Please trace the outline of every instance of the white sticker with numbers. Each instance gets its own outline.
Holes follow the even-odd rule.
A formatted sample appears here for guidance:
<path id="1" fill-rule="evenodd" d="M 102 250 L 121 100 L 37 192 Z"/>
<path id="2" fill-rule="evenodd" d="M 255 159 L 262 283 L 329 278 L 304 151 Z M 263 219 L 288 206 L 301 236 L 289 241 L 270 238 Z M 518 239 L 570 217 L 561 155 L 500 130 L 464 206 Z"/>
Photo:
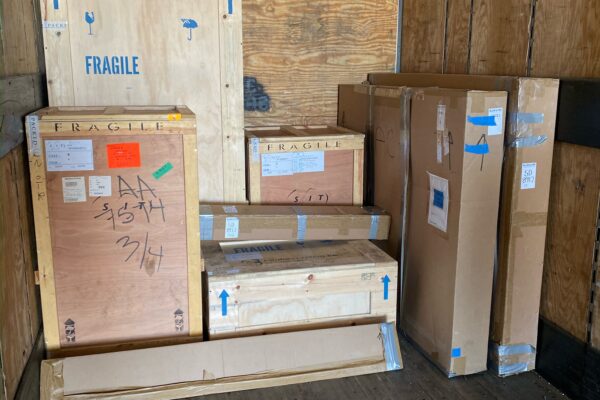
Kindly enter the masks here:
<path id="1" fill-rule="evenodd" d="M 227 239 L 233 239 L 238 238 L 239 234 L 239 219 L 236 217 L 227 217 L 226 219 L 225 230 L 225 236 L 223 236 Z"/>
<path id="2" fill-rule="evenodd" d="M 521 189 L 534 189 L 536 185 L 536 162 L 530 163 L 522 163 L 521 182 Z"/>
<path id="3" fill-rule="evenodd" d="M 499 107 L 495 108 L 488 108 L 488 116 L 494 116 L 495 125 L 488 127 L 488 135 L 499 135 L 503 133 L 503 107 Z"/>
<path id="4" fill-rule="evenodd" d="M 111 176 L 89 176 L 89 196 L 92 197 L 102 196 L 103 197 L 108 196 L 112 196 Z"/>
<path id="5" fill-rule="evenodd" d="M 78 177 L 63 177 L 62 179 L 63 199 L 64 203 L 82 202 L 86 202 L 85 178 L 82 176 Z"/>

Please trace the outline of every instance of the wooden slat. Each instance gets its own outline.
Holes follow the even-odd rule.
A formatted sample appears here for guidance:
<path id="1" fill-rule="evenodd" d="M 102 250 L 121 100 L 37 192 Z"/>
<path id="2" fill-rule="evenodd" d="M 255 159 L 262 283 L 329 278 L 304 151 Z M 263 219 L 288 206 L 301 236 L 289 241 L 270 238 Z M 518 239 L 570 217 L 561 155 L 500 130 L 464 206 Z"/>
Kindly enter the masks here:
<path id="1" fill-rule="evenodd" d="M 4 0 L 0 6 L 2 9 L 2 18 L 0 44 L 1 54 L 0 77 L 4 77 L 16 75 L 36 73 L 40 72 L 38 53 L 38 49 L 41 45 L 39 18 L 35 9 L 34 4 L 37 0 Z"/>
<path id="2" fill-rule="evenodd" d="M 257 79 L 270 99 L 270 109 L 266 112 L 246 112 L 246 126 L 268 125 L 336 123 L 337 85 L 342 82 L 360 83 L 369 71 L 392 71 L 395 64 L 397 20 L 397 1 L 389 0 L 348 1 L 336 0 L 319 0 L 308 2 L 301 2 L 290 0 L 258 0 L 244 3 L 244 75 Z"/>
<path id="3" fill-rule="evenodd" d="M 450 0 L 448 3 L 446 24 L 445 55 L 443 73 L 468 73 L 468 62 L 470 42 L 471 18 L 471 0 Z"/>
<path id="4" fill-rule="evenodd" d="M 541 315 L 583 342 L 587 341 L 590 297 L 592 281 L 593 250 L 595 245 L 598 208 L 600 193 L 600 149 L 585 147 L 556 141 L 555 145 L 550 196 L 541 306 Z"/>
<path id="5" fill-rule="evenodd" d="M 527 72 L 527 57 L 529 42 L 529 26 L 531 18 L 531 0 L 508 0 L 502 1 L 482 0 L 474 2 L 473 21 L 471 36 L 470 63 L 469 72 L 475 74 L 489 74 L 518 75 L 525 76 Z"/>
<path id="6" fill-rule="evenodd" d="M 551 1 L 537 1 L 531 67 L 531 76 L 570 77 L 600 77 L 600 3 L 596 0 L 553 0 Z"/>

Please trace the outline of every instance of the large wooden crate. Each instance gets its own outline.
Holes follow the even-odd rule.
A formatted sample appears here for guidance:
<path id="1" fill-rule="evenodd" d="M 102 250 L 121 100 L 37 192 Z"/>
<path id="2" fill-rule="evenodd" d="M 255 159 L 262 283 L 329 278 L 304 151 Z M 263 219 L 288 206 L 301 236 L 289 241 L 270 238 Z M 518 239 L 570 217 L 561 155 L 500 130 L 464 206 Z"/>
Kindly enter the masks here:
<path id="1" fill-rule="evenodd" d="M 102 0 L 82 1 L 74 0 L 41 0 L 41 8 L 49 102 L 50 106 L 159 105 L 185 104 L 197 115 L 198 168 L 202 181 L 199 196 L 202 201 L 224 202 L 245 202 L 245 181 L 243 118 L 243 88 L 241 0 Z"/>
<path id="2" fill-rule="evenodd" d="M 45 338 L 48 351 L 140 341 L 150 341 L 202 335 L 199 231 L 198 220 L 195 117 L 186 107 L 103 107 L 69 108 L 46 108 L 27 117 L 27 131 Z"/>
<path id="3" fill-rule="evenodd" d="M 391 322 L 396 320 L 396 304 L 398 267 L 397 262 L 369 241 L 281 242 L 236 242 L 229 243 L 203 242 L 203 253 L 206 261 L 207 287 L 208 325 L 211 339 L 244 335 L 251 335 L 311 328 L 350 325 L 358 323 Z"/>
<path id="4" fill-rule="evenodd" d="M 249 199 L 252 204 L 295 204 L 318 205 L 363 205 L 364 134 L 355 132 L 348 129 L 334 126 L 304 127 L 283 126 L 279 128 L 275 127 L 252 128 L 246 130 L 247 150 Z"/>

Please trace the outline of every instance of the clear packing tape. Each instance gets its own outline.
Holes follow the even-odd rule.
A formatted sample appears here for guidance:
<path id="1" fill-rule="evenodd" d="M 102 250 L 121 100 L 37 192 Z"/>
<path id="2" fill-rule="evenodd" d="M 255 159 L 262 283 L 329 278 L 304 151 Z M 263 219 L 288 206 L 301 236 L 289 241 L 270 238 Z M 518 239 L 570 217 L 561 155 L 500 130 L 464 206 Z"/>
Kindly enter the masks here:
<path id="1" fill-rule="evenodd" d="M 526 344 L 501 345 L 491 342 L 489 346 L 490 362 L 490 367 L 498 375 L 502 377 L 513 375 L 533 370 L 535 366 L 536 349 L 532 345 Z"/>

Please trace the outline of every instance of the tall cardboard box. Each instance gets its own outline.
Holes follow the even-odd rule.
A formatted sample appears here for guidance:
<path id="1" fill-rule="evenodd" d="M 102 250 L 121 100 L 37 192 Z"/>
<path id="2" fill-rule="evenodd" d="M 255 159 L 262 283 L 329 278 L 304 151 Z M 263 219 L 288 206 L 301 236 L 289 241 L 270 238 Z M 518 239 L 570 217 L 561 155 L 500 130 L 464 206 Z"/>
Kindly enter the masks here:
<path id="1" fill-rule="evenodd" d="M 535 365 L 546 230 L 558 95 L 558 80 L 552 79 L 497 76 L 437 74 L 391 73 L 377 73 L 368 75 L 371 84 L 422 87 L 435 86 L 449 88 L 483 90 L 503 90 L 508 92 L 508 109 L 502 184 L 501 189 L 501 206 L 499 223 L 498 254 L 495 280 L 489 357 L 493 368 L 499 375 L 505 376 L 534 369 Z"/>
<path id="2" fill-rule="evenodd" d="M 44 109 L 27 117 L 27 133 L 45 340 L 47 349 L 53 354 L 65 353 L 69 350 L 101 347 L 106 349 L 123 344 L 178 341 L 202 337 L 199 225 L 198 220 L 196 149 L 196 117 L 187 107 L 62 107 Z"/>
<path id="3" fill-rule="evenodd" d="M 206 261 L 208 321 L 210 339 L 218 338 L 369 323 L 396 321 L 396 304 L 398 263 L 368 240 L 354 241 L 266 242 L 235 242 L 229 243 L 203 242 L 202 249 Z"/>
<path id="4" fill-rule="evenodd" d="M 504 121 L 506 110 L 506 93 L 426 88 L 415 90 L 412 98 L 411 115 L 411 160 L 406 273 L 402 327 L 413 341 L 450 376 L 464 375 L 486 370 L 494 259 L 503 151 Z"/>
<path id="5" fill-rule="evenodd" d="M 364 134 L 340 127 L 332 126 L 283 126 L 279 128 L 250 128 L 246 130 L 248 168 L 247 173 L 250 204 L 345 205 L 363 205 Z"/>

